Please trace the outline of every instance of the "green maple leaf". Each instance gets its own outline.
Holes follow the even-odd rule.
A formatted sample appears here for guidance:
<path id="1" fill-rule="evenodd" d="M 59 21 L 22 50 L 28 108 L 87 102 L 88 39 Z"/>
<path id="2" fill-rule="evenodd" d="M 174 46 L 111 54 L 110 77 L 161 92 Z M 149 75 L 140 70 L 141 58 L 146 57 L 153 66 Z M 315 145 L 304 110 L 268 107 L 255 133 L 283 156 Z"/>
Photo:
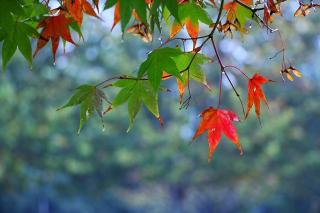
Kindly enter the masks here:
<path id="1" fill-rule="evenodd" d="M 159 111 L 158 102 L 158 93 L 153 90 L 151 85 L 149 81 L 143 80 L 138 80 L 124 79 L 118 81 L 113 84 L 113 86 L 121 88 L 121 89 L 112 102 L 112 107 L 114 108 L 119 106 L 127 102 L 128 106 L 128 111 L 130 124 L 127 131 L 129 131 L 133 126 L 134 121 L 136 116 L 140 110 L 142 105 L 143 105 L 161 122 L 162 122 Z"/>
<path id="2" fill-rule="evenodd" d="M 103 107 L 102 109 L 103 100 L 107 100 L 107 99 L 103 91 L 91 85 L 80 85 L 76 90 L 75 94 L 71 97 L 67 103 L 58 109 L 59 110 L 65 109 L 65 108 L 79 105 L 80 107 L 80 122 L 79 126 L 78 133 L 79 134 L 84 125 L 88 120 L 94 113 L 95 110 L 102 119 L 103 112 L 102 114 Z"/>

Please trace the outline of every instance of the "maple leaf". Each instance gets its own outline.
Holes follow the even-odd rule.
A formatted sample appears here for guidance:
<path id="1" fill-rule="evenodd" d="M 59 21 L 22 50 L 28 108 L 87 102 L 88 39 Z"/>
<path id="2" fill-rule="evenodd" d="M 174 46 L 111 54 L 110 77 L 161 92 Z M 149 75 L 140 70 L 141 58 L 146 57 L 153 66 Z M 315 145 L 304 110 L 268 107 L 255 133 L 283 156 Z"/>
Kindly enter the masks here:
<path id="1" fill-rule="evenodd" d="M 75 21 L 77 21 L 77 22 L 79 26 L 82 24 L 83 18 L 83 13 L 85 13 L 91 16 L 93 16 L 99 18 L 98 16 L 92 7 L 90 3 L 86 0 L 64 0 L 63 3 L 63 4 L 67 9 L 68 12 Z M 94 2 L 97 3 L 99 2 Z"/>
<path id="2" fill-rule="evenodd" d="M 56 57 L 56 52 L 59 45 L 59 41 L 60 37 L 66 41 L 67 41 L 75 45 L 76 45 L 71 36 L 70 31 L 68 27 L 72 22 L 72 20 L 68 19 L 65 15 L 65 13 L 59 12 L 58 15 L 54 16 L 49 16 L 42 21 L 38 24 L 37 28 L 43 28 L 43 29 L 38 40 L 36 49 L 33 55 L 34 58 L 38 53 L 48 42 L 51 38 L 52 47 L 52 51 L 54 60 L 55 63 Z"/>
<path id="3" fill-rule="evenodd" d="M 192 80 L 203 85 L 206 88 L 211 91 L 211 89 L 207 82 L 207 80 L 204 72 L 201 68 L 201 65 L 205 63 L 210 63 L 211 59 L 201 54 L 198 54 L 191 65 L 188 72 L 188 70 L 181 72 L 181 79 L 178 78 L 176 79 L 178 91 L 180 95 L 179 98 L 179 103 L 182 104 L 183 98 L 185 91 L 186 87 L 188 84 L 190 80 Z M 182 70 L 186 68 L 190 62 L 190 61 L 194 53 L 189 53 L 173 58 L 176 63 L 179 70 Z M 163 71 L 162 80 L 166 80 L 171 78 L 173 75 L 166 73 L 168 72 Z"/>
<path id="4" fill-rule="evenodd" d="M 200 115 L 202 119 L 193 137 L 193 140 L 202 134 L 206 131 L 208 131 L 208 141 L 209 149 L 208 162 L 211 159 L 221 139 L 222 133 L 230 140 L 235 144 L 241 155 L 243 155 L 243 150 L 240 143 L 238 138 L 237 131 L 233 123 L 235 121 L 239 122 L 239 119 L 235 113 L 228 110 L 218 109 L 211 107 L 206 108 Z"/>
<path id="5" fill-rule="evenodd" d="M 239 3 L 235 1 L 233 1 L 224 5 L 223 9 L 227 11 L 226 19 L 226 23 L 222 26 L 222 30 L 220 30 L 226 34 L 230 33 L 232 37 L 232 30 L 234 30 L 238 31 L 242 34 L 247 33 L 247 29 L 246 31 L 245 26 L 247 20 L 254 19 L 254 17 L 252 11 Z M 252 0 L 240 0 L 241 3 L 245 5 L 250 6 L 252 5 Z"/>
<path id="6" fill-rule="evenodd" d="M 245 26 L 246 22 L 249 20 L 253 20 L 257 21 L 254 15 L 254 13 L 248 8 L 244 6 L 251 6 L 252 4 L 252 0 L 240 0 L 239 2 L 235 1 L 232 1 L 224 5 L 223 9 L 227 11 L 225 24 L 224 22 L 223 26 L 220 22 L 220 27 L 218 23 L 218 29 L 219 31 L 224 33 L 226 37 L 227 36 L 230 35 L 231 37 L 233 36 L 232 31 L 239 31 L 240 35 L 246 34 L 248 31 Z"/>
<path id="7" fill-rule="evenodd" d="M 224 5 L 223 9 L 229 11 L 233 11 L 231 12 L 236 13 L 237 7 L 238 4 L 239 6 L 239 3 L 235 1 L 232 1 Z M 252 5 L 252 0 L 240 0 L 240 2 L 244 4 L 250 6 L 248 5 Z"/>
<path id="8" fill-rule="evenodd" d="M 155 50 L 149 54 L 147 60 L 144 61 L 141 65 L 139 69 L 138 76 L 140 78 L 145 74 L 147 74 L 150 82 L 155 92 L 159 89 L 163 75 L 164 71 L 167 73 L 172 75 L 181 80 L 183 80 L 179 69 L 174 59 L 179 56 L 183 55 L 185 53 L 180 50 L 181 49 L 173 48 L 161 48 Z"/>
<path id="9" fill-rule="evenodd" d="M 143 0 L 134 1 L 122 0 L 116 0 L 112 1 L 107 1 L 105 6 L 105 10 L 114 6 L 114 19 L 111 31 L 121 20 L 121 27 L 123 32 L 124 32 L 126 27 L 130 20 L 131 16 L 133 16 L 137 21 L 141 22 L 146 25 L 147 25 L 147 6 L 150 2 L 151 1 Z"/>
<path id="10" fill-rule="evenodd" d="M 184 96 L 185 88 L 188 84 L 190 80 L 192 80 L 199 83 L 203 85 L 208 89 L 211 90 L 211 89 L 207 83 L 206 77 L 204 72 L 201 67 L 203 64 L 212 62 L 210 58 L 204 55 L 199 53 L 197 54 L 193 52 L 188 52 L 174 58 L 174 60 L 177 64 L 178 70 L 184 70 L 189 64 L 193 57 L 195 57 L 189 68 L 189 70 L 185 70 L 187 71 L 181 73 L 182 80 L 177 78 L 177 82 L 178 90 L 180 94 L 180 98 L 179 101 L 181 105 L 183 97 Z"/>
<path id="11" fill-rule="evenodd" d="M 247 105 L 247 109 L 245 115 L 245 117 L 246 119 L 253 105 L 255 106 L 255 109 L 256 115 L 260 122 L 260 101 L 263 101 L 267 106 L 268 107 L 267 101 L 264 93 L 261 87 L 262 84 L 265 84 L 272 81 L 262 76 L 258 73 L 256 73 L 250 80 L 249 78 L 248 87 L 248 92 Z"/>
<path id="12" fill-rule="evenodd" d="M 107 98 L 103 91 L 99 89 L 94 86 L 88 85 L 80 85 L 76 90 L 76 91 L 66 104 L 56 110 L 61 110 L 66 108 L 75 106 L 79 105 L 80 107 L 80 122 L 79 126 L 78 133 L 79 134 L 84 125 L 88 120 L 94 113 L 95 110 L 98 115 L 102 120 L 103 112 L 102 113 L 103 105 L 103 101 L 107 101 L 108 102 Z"/>
<path id="13" fill-rule="evenodd" d="M 134 121 L 136 116 L 141 108 L 142 104 L 155 116 L 160 123 L 161 126 L 163 126 L 163 121 L 160 115 L 158 104 L 158 93 L 153 90 L 150 82 L 146 81 L 142 81 L 130 80 L 123 79 L 114 83 L 113 86 L 120 88 L 122 89 L 120 91 L 112 101 L 112 106 L 107 109 L 107 112 L 127 102 L 130 125 L 127 131 L 129 131 L 133 126 Z"/>
<path id="14" fill-rule="evenodd" d="M 193 3 L 184 3 L 179 6 L 178 10 L 178 14 L 180 21 L 176 20 L 174 21 L 170 30 L 170 34 L 169 39 L 171 39 L 179 33 L 182 29 L 185 26 L 188 33 L 190 37 L 193 41 L 194 47 L 195 48 L 199 31 L 199 22 L 201 22 L 208 25 L 212 24 L 212 22 L 206 11 L 197 4 Z"/>

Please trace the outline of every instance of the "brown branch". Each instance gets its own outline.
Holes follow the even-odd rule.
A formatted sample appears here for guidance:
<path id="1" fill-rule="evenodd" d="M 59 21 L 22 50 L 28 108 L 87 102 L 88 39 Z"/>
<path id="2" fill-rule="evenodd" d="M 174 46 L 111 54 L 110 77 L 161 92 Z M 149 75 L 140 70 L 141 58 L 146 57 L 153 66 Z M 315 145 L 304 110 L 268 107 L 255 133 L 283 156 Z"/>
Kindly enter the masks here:
<path id="1" fill-rule="evenodd" d="M 219 65 L 220 65 L 221 77 L 224 73 L 233 90 L 239 100 L 240 103 L 242 107 L 243 113 L 244 115 L 245 113 L 244 106 L 240 95 L 236 89 L 234 85 L 228 75 L 223 64 L 214 41 L 212 37 L 211 40 L 211 42 L 215 53 L 217 57 Z M 220 107 L 220 101 L 219 99 L 218 108 Z M 219 94 L 219 98 L 221 98 L 222 94 Z M 222 76 L 220 80 L 221 82 L 222 80 Z M 222 89 L 220 89 L 220 92 L 222 92 Z"/>

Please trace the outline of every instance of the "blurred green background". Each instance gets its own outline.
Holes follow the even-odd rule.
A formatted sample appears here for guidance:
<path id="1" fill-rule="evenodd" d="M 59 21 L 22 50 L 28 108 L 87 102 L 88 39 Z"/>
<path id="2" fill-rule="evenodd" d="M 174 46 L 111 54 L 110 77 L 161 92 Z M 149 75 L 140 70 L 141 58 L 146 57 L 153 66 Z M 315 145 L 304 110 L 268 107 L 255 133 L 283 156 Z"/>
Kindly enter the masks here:
<path id="1" fill-rule="evenodd" d="M 84 30 L 85 42 L 80 42 L 78 49 L 67 45 L 65 54 L 62 49 L 54 67 L 49 46 L 35 60 L 31 72 L 21 55 L 16 54 L 6 73 L 0 75 L 0 212 L 216 212 L 320 212 L 320 87 L 320 59 L 319 11 L 306 18 L 293 18 L 292 13 L 298 6 L 293 1 L 284 8 L 283 17 L 275 24 L 280 28 L 287 47 L 286 56 L 303 74 L 303 78 L 283 83 L 279 73 L 281 69 L 281 57 L 270 59 L 281 47 L 279 37 L 253 26 L 249 35 L 241 38 L 236 35 L 234 39 L 217 37 L 224 63 L 237 65 L 250 75 L 259 72 L 278 82 L 264 86 L 269 101 L 270 111 L 263 106 L 262 129 L 252 113 L 247 121 L 237 124 L 240 139 L 246 154 L 240 157 L 233 144 L 223 138 L 210 164 L 207 160 L 208 149 L 206 135 L 190 145 L 191 138 L 199 121 L 197 114 L 207 106 L 216 105 L 218 97 L 219 69 L 215 63 L 205 66 L 209 84 L 213 87 L 211 92 L 196 84 L 192 85 L 193 97 L 191 106 L 186 110 L 179 110 L 178 93 L 174 80 L 165 83 L 173 92 L 161 94 L 160 109 L 166 124 L 163 129 L 148 111 L 143 111 L 139 114 L 134 129 L 127 134 L 128 120 L 126 106 L 105 116 L 105 132 L 98 117 L 90 120 L 81 133 L 77 135 L 79 110 L 72 109 L 56 112 L 57 108 L 65 103 L 77 86 L 84 83 L 95 83 L 120 73 L 127 74 L 135 71 L 151 49 L 161 44 L 156 35 L 152 44 L 144 44 L 137 38 L 127 35 L 122 39 L 119 29 L 110 34 L 112 13 L 106 12 L 102 15 L 104 22 L 87 18 Z M 241 107 L 229 84 L 224 80 L 223 106 L 241 114 Z M 239 73 L 229 70 L 232 80 L 246 102 L 246 82 Z M 212 49 L 208 48 L 203 52 L 213 57 Z M 116 92 L 111 90 L 106 93 L 112 98 Z"/>

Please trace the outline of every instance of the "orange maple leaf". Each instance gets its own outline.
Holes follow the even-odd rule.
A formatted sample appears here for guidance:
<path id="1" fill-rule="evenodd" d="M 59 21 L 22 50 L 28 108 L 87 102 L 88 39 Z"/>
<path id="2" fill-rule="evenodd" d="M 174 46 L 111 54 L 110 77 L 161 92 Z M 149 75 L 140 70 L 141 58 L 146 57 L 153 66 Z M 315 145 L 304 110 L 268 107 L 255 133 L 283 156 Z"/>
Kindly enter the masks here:
<path id="1" fill-rule="evenodd" d="M 265 84 L 272 81 L 262 76 L 258 73 L 256 73 L 250 80 L 249 78 L 248 87 L 248 92 L 247 105 L 247 109 L 245 115 L 245 117 L 246 119 L 253 105 L 255 106 L 255 109 L 256 115 L 260 122 L 260 101 L 263 101 L 267 106 L 268 107 L 267 101 L 264 93 L 261 87 L 262 84 Z"/>
<path id="2" fill-rule="evenodd" d="M 112 31 L 115 26 L 119 23 L 121 19 L 120 8 L 120 1 L 118 0 L 116 4 L 115 3 L 114 12 L 114 19 L 113 24 L 111 30 Z M 141 22 L 141 20 L 137 13 L 136 13 L 134 9 L 132 11 L 132 15 L 137 21 Z M 153 3 L 153 0 L 145 0 L 145 3 L 148 4 L 148 5 Z"/>
<path id="3" fill-rule="evenodd" d="M 193 42 L 193 49 L 195 49 L 197 41 L 197 38 L 199 34 L 199 22 L 203 22 L 203 20 L 201 19 L 194 19 L 196 18 L 191 16 L 194 14 L 188 14 L 188 10 L 182 12 L 183 16 L 178 18 L 182 19 L 180 20 L 175 20 L 172 25 L 170 29 L 169 40 L 176 36 L 181 30 L 185 27 L 188 34 L 192 40 Z M 200 1 L 196 1 L 193 3 L 191 1 L 185 0 L 179 0 L 177 1 L 179 5 L 187 5 L 191 3 L 196 5 L 200 7 Z M 202 16 L 205 15 L 206 14 L 202 14 Z M 212 24 L 212 23 L 213 22 L 209 23 Z"/>
<path id="4" fill-rule="evenodd" d="M 193 48 L 195 48 L 197 42 L 197 38 L 199 33 L 199 23 L 197 22 L 193 23 L 191 19 L 192 18 L 188 18 L 183 21 L 184 22 L 178 23 L 180 22 L 174 22 L 170 30 L 170 34 L 169 39 L 171 39 L 177 35 L 182 29 L 185 25 L 186 27 L 187 32 L 189 35 L 191 39 L 192 37 L 193 44 Z"/>
<path id="5" fill-rule="evenodd" d="M 59 41 L 60 37 L 69 42 L 75 45 L 77 44 L 72 40 L 72 39 L 68 25 L 73 22 L 72 21 L 66 17 L 64 13 L 60 11 L 58 15 L 54 16 L 49 16 L 42 21 L 38 24 L 37 28 L 43 28 L 43 29 L 38 40 L 36 49 L 33 55 L 34 58 L 38 53 L 49 41 L 51 39 L 52 46 L 52 50 L 54 61 L 55 63 L 56 57 L 56 52 L 59 45 Z"/>
<path id="6" fill-rule="evenodd" d="M 208 138 L 209 152 L 208 161 L 210 161 L 215 150 L 221 139 L 222 133 L 230 140 L 235 144 L 241 155 L 243 154 L 243 150 L 239 141 L 236 128 L 233 124 L 233 121 L 239 121 L 239 119 L 235 113 L 231 111 L 227 110 L 218 109 L 211 107 L 206 108 L 200 115 L 202 119 L 195 134 L 194 133 L 193 139 L 197 138 L 198 136 L 202 134 L 206 131 L 208 131 Z"/>
<path id="7" fill-rule="evenodd" d="M 177 85 L 180 96 L 179 99 L 179 103 L 182 104 L 184 94 L 186 85 L 188 83 L 183 83 L 181 80 L 177 79 Z"/>
<path id="8" fill-rule="evenodd" d="M 186 88 L 188 84 L 188 82 L 182 82 L 181 80 L 177 79 L 176 78 L 178 90 L 180 95 L 179 98 L 179 103 L 182 104 L 183 98 L 185 91 Z M 206 80 L 205 78 L 203 82 L 201 82 L 204 87 L 209 91 L 213 91 L 212 90 L 208 84 Z M 187 76 L 187 73 L 186 74 Z"/>
<path id="9" fill-rule="evenodd" d="M 77 20 L 77 22 L 79 26 L 82 24 L 83 18 L 83 13 L 85 13 L 91 16 L 93 16 L 99 18 L 98 16 L 92 7 L 90 3 L 86 0 L 64 0 L 63 3 L 69 13 L 76 22 Z M 97 3 L 99 2 L 94 2 Z"/>
<path id="10" fill-rule="evenodd" d="M 223 9 L 228 10 L 226 11 L 231 10 L 235 13 L 236 13 L 236 8 L 238 3 L 236 1 L 232 1 L 224 5 Z M 240 2 L 244 4 L 249 6 L 253 4 L 251 3 L 254 1 L 250 0 L 240 0 Z"/>
<path id="11" fill-rule="evenodd" d="M 187 83 L 188 82 L 184 83 L 180 80 L 178 78 L 176 79 L 178 90 L 180 95 L 179 100 L 180 105 L 182 102 L 185 90 L 185 88 Z M 172 75 L 167 73 L 164 71 L 163 70 L 162 80 L 166 80 L 171 78 L 172 76 Z"/>
<path id="12" fill-rule="evenodd" d="M 223 9 L 227 11 L 227 21 L 228 21 L 233 24 L 237 24 L 235 22 L 237 11 L 237 6 L 239 3 L 235 1 L 232 1 L 228 3 L 223 6 Z M 252 0 L 238 0 L 242 3 L 249 6 L 252 5 Z"/>

